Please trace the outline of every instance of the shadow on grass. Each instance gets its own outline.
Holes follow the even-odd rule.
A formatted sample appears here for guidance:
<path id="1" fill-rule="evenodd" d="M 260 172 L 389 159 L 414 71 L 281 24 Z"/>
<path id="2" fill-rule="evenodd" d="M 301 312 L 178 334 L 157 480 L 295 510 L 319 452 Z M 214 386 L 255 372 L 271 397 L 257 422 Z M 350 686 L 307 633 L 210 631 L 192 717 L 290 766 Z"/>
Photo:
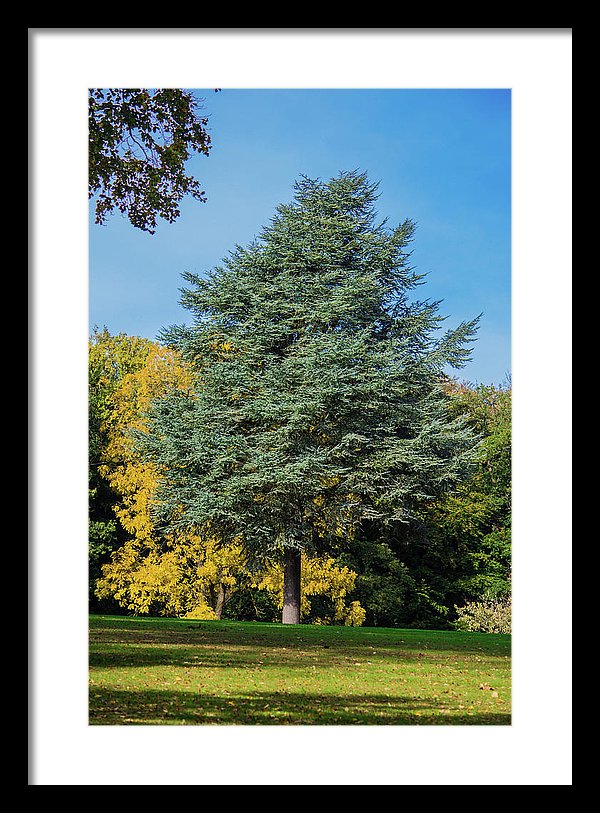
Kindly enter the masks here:
<path id="1" fill-rule="evenodd" d="M 107 618 L 90 616 L 90 638 L 93 643 L 103 643 L 193 646 L 197 645 L 259 647 L 266 649 L 270 647 L 319 648 L 325 645 L 346 650 L 360 650 L 371 647 L 393 651 L 406 650 L 470 653 L 506 656 L 510 654 L 510 635 L 491 635 L 483 633 L 465 633 L 456 631 L 416 630 L 308 625 L 259 624 L 250 622 L 188 621 L 180 619 L 120 618 Z"/>
<path id="2" fill-rule="evenodd" d="M 300 627 L 283 629 L 273 626 L 267 632 L 257 633 L 251 628 L 185 624 L 169 630 L 158 627 L 141 627 L 133 622 L 130 626 L 108 627 L 90 630 L 90 667 L 113 668 L 172 666 L 223 668 L 243 668 L 261 663 L 265 666 L 301 668 L 314 664 L 322 668 L 334 668 L 358 661 L 397 663 L 447 662 L 457 659 L 484 659 L 489 663 L 497 659 L 505 660 L 510 654 L 510 642 L 496 641 L 487 636 L 482 639 L 471 634 L 465 638 L 458 633 L 426 634 L 418 636 L 413 631 L 400 631 L 386 634 L 333 628 Z"/>
<path id="3" fill-rule="evenodd" d="M 373 650 L 367 647 L 322 645 L 282 648 L 263 644 L 259 647 L 246 645 L 217 645 L 213 641 L 200 644 L 184 646 L 154 642 L 150 645 L 133 644 L 128 641 L 93 646 L 90 650 L 89 665 L 93 668 L 137 668 L 166 666 L 187 668 L 218 669 L 226 668 L 243 669 L 261 664 L 263 668 L 273 667 L 291 669 L 304 669 L 313 665 L 321 669 L 334 669 L 356 663 L 389 664 L 399 663 L 408 664 L 440 663 L 444 664 L 456 662 L 458 657 L 463 664 L 470 655 L 464 651 L 451 653 L 424 648 L 420 651 L 398 647 L 390 647 Z M 490 665 L 501 657 L 493 654 L 477 652 L 477 656 Z"/>
<path id="4" fill-rule="evenodd" d="M 114 644 L 90 653 L 89 665 L 93 668 L 136 668 L 168 666 L 172 667 L 209 669 L 222 668 L 244 669 L 259 664 L 264 668 L 272 667 L 291 669 L 297 668 L 302 669 L 315 665 L 320 669 L 336 668 L 353 663 L 364 662 L 367 656 L 370 662 L 411 663 L 445 660 L 438 652 L 417 654 L 400 650 L 374 653 L 359 647 L 342 647 L 337 651 L 331 647 L 291 649 L 284 651 L 280 649 L 271 650 L 254 647 L 223 649 L 206 645 L 193 647 L 159 646 L 136 646 Z"/>
<path id="5" fill-rule="evenodd" d="M 209 724 L 232 725 L 511 725 L 510 712 L 476 710 L 458 710 L 438 700 L 369 695 L 363 698 L 343 696 L 273 692 L 254 692 L 245 696 L 225 697 L 199 693 L 158 690 L 140 691 L 93 689 L 90 693 L 90 725 L 204 725 Z"/>

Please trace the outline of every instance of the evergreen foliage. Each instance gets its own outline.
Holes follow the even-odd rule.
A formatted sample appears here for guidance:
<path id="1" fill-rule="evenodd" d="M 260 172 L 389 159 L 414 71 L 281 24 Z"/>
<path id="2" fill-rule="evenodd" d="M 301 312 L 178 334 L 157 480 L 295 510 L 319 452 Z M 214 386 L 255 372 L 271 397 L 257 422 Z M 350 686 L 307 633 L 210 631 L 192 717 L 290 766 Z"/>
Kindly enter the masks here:
<path id="1" fill-rule="evenodd" d="M 195 384 L 188 392 L 174 391 L 150 405 L 147 431 L 138 434 L 139 445 L 160 473 L 157 517 L 165 528 L 205 531 L 227 543 L 239 540 L 252 563 L 280 557 L 286 551 L 326 552 L 337 550 L 363 518 L 407 522 L 424 504 L 449 490 L 465 476 L 477 446 L 477 437 L 461 415 L 452 415 L 443 382 L 448 366 L 459 368 L 467 361 L 478 318 L 441 333 L 440 302 L 408 299 L 423 279 L 408 264 L 415 225 L 408 219 L 392 230 L 375 219 L 376 186 L 363 173 L 345 172 L 327 183 L 302 177 L 296 184 L 293 203 L 279 206 L 274 219 L 249 247 L 236 247 L 221 265 L 203 277 L 187 272 L 181 302 L 194 316 L 193 325 L 169 328 L 161 336 L 194 369 Z"/>

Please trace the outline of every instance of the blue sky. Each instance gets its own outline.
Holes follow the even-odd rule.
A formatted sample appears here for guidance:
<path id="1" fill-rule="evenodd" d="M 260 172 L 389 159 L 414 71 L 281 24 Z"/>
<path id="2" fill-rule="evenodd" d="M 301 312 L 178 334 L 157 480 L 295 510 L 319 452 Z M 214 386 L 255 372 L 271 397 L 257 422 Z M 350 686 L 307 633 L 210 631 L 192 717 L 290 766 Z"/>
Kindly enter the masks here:
<path id="1" fill-rule="evenodd" d="M 190 322 L 190 314 L 179 305 L 183 271 L 203 273 L 219 264 L 236 244 L 247 245 L 273 217 L 277 205 L 292 200 L 294 182 L 302 175 L 325 180 L 344 170 L 361 170 L 379 184 L 378 215 L 392 227 L 408 217 L 417 223 L 411 260 L 416 271 L 427 275 L 418 297 L 441 300 L 440 313 L 447 317 L 445 328 L 482 313 L 481 323 L 471 362 L 455 375 L 473 383 L 501 384 L 511 372 L 511 93 L 509 89 L 225 89 L 216 94 L 211 88 L 193 90 L 202 101 L 213 145 L 209 156 L 195 156 L 186 165 L 207 193 L 207 203 L 184 199 L 181 216 L 173 225 L 161 220 L 154 236 L 140 231 L 117 213 L 102 226 L 94 224 L 90 206 L 89 235 L 89 326 L 155 339 L 163 326 Z"/>

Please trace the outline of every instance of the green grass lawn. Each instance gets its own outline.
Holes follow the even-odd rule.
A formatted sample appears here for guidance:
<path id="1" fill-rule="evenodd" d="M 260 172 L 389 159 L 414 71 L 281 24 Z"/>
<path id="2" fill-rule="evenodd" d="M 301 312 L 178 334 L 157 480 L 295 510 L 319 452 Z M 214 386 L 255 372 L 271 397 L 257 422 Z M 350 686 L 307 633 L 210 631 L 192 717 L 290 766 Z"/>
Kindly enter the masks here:
<path id="1" fill-rule="evenodd" d="M 398 725 L 413 724 L 510 725 L 510 635 L 358 627 L 337 627 L 225 621 L 90 616 L 90 725 L 205 725 Z"/>

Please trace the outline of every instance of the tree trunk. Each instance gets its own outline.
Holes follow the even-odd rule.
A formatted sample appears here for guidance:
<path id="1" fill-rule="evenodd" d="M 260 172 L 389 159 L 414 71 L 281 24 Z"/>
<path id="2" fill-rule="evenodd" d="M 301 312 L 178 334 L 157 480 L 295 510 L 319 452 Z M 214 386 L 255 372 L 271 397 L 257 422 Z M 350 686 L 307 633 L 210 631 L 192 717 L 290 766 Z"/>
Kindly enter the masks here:
<path id="1" fill-rule="evenodd" d="M 301 566 L 301 551 L 296 549 L 287 548 L 284 553 L 284 578 L 282 624 L 300 624 L 300 588 Z"/>
<path id="2" fill-rule="evenodd" d="M 219 584 L 217 597 L 215 609 L 215 614 L 218 620 L 221 620 L 223 607 L 225 603 L 226 597 L 222 584 Z"/>

